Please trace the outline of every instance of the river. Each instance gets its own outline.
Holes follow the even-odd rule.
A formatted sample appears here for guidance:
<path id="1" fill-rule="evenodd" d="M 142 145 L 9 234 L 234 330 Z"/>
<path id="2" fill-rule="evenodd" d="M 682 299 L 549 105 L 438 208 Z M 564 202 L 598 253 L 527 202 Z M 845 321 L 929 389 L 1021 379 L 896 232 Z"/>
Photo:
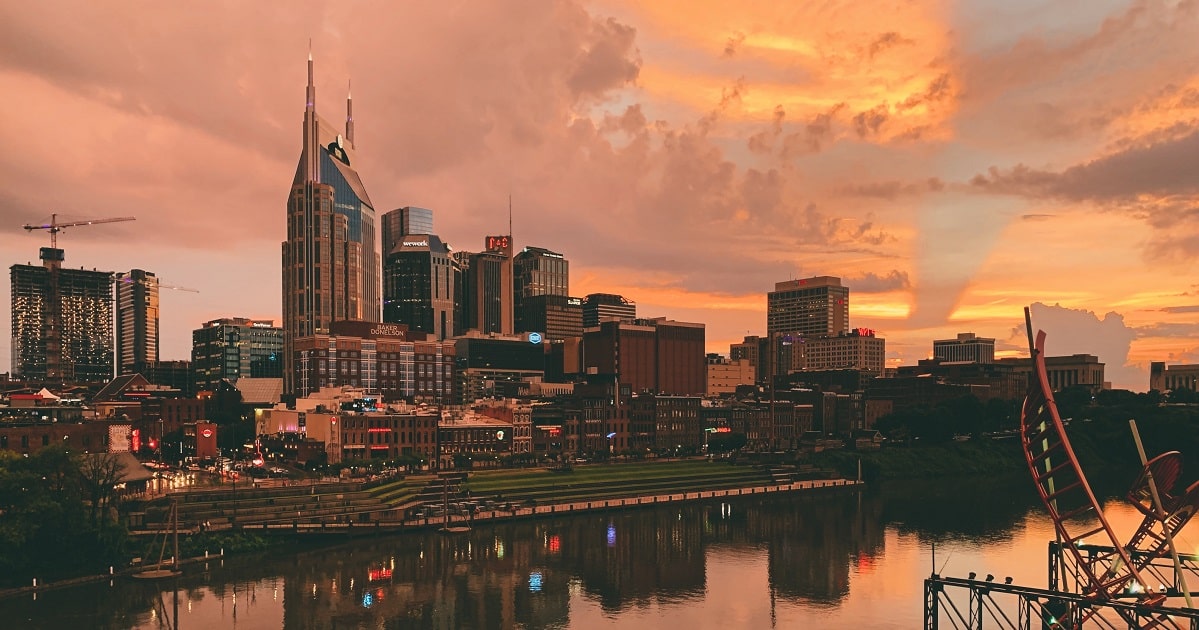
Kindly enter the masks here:
<path id="1" fill-rule="evenodd" d="M 892 484 L 859 492 L 818 493 L 657 507 L 477 526 L 470 533 L 451 535 L 430 532 L 317 544 L 307 539 L 270 553 L 212 561 L 170 581 L 153 583 L 124 579 L 0 600 L 0 627 L 34 628 L 191 629 L 462 628 L 675 628 L 682 630 L 745 628 L 919 628 L 922 624 L 923 580 L 935 564 L 943 576 L 991 573 L 1029 586 L 1046 587 L 1047 542 L 1053 537 L 1052 525 L 1035 497 L 1030 481 L 1019 478 L 1006 482 L 969 481 Z M 1119 532 L 1130 532 L 1137 518 L 1132 509 L 1111 500 L 1105 509 Z M 1194 551 L 1199 536 L 1183 534 L 1184 551 Z"/>

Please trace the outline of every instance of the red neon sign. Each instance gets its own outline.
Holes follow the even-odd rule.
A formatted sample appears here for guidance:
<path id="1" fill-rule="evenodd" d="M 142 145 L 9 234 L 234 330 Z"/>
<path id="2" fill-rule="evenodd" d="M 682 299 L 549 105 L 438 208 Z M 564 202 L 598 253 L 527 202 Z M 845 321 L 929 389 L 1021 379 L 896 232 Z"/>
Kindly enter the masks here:
<path id="1" fill-rule="evenodd" d="M 372 569 L 368 571 L 368 581 L 375 581 L 389 579 L 392 577 L 393 573 L 390 568 L 383 568 L 379 569 Z"/>
<path id="2" fill-rule="evenodd" d="M 385 428 L 369 428 L 367 433 L 386 433 L 391 432 L 391 429 Z"/>
<path id="3" fill-rule="evenodd" d="M 205 429 L 201 431 L 201 436 L 206 439 L 208 439 L 212 437 L 214 433 L 211 429 Z"/>

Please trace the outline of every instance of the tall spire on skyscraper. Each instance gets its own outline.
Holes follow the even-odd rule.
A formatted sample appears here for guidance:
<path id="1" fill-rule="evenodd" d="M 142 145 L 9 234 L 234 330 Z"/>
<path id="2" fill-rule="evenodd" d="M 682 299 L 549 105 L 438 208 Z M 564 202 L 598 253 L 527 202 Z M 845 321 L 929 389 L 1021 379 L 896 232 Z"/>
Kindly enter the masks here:
<path id="1" fill-rule="evenodd" d="M 320 182 L 319 151 L 320 144 L 317 118 L 315 108 L 314 64 L 313 60 L 311 39 L 310 38 L 308 61 L 308 78 L 306 90 L 306 104 L 304 118 L 304 135 L 303 162 L 304 166 L 303 179 L 310 182 Z"/>
<path id="2" fill-rule="evenodd" d="M 351 84 L 350 80 L 347 80 L 347 106 L 346 131 L 345 136 L 351 147 L 356 148 L 354 145 L 354 130 L 352 110 L 352 97 Z"/>

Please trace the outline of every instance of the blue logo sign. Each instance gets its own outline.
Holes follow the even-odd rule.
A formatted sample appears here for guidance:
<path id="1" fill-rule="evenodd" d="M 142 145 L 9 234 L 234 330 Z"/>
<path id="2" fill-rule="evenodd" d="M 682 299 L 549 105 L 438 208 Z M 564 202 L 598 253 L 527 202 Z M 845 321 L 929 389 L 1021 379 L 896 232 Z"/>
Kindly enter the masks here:
<path id="1" fill-rule="evenodd" d="M 535 332 L 530 332 L 528 338 L 529 342 L 533 344 L 540 344 L 543 338 L 541 333 Z"/>

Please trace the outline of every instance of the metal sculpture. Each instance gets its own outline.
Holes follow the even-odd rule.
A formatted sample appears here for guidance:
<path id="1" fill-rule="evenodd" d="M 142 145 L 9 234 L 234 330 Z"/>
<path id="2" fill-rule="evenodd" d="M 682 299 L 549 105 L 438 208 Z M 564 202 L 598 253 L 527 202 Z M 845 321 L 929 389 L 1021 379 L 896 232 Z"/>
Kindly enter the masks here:
<path id="1" fill-rule="evenodd" d="M 1039 330 L 1034 339 L 1029 311 L 1026 307 L 1025 312 L 1033 369 L 1030 375 L 1027 396 L 1022 407 L 1020 432 L 1025 459 L 1039 494 L 1053 521 L 1060 544 L 1072 560 L 1080 593 L 1094 602 L 1105 602 L 1122 598 L 1133 598 L 1142 614 L 1134 614 L 1118 609 L 1131 628 L 1174 627 L 1167 615 L 1153 613 L 1166 599 L 1166 594 L 1150 590 L 1140 571 L 1147 563 L 1143 561 L 1133 562 L 1127 549 L 1117 538 L 1106 518 L 1083 472 L 1067 436 L 1050 387 L 1044 360 L 1045 333 Z M 1158 520 L 1156 509 L 1145 510 L 1147 524 L 1143 523 L 1134 539 L 1138 544 L 1155 549 L 1162 547 L 1153 533 L 1166 526 L 1172 530 L 1189 518 L 1189 513 Z M 1166 478 L 1178 479 L 1174 459 L 1159 457 L 1145 467 L 1151 473 L 1155 465 Z M 1064 617 L 1082 622 L 1094 615 L 1097 607 L 1084 610 L 1074 610 Z M 1086 539 L 1100 538 L 1099 546 L 1086 546 Z M 1134 485 L 1134 496 L 1144 496 Z"/>

